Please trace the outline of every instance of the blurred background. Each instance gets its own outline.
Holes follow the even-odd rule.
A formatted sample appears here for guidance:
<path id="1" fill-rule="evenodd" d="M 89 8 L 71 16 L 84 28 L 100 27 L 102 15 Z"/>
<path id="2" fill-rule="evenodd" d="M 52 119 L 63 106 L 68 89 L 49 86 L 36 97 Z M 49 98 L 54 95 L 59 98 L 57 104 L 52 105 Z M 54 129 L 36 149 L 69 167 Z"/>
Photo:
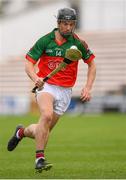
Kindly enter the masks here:
<path id="1" fill-rule="evenodd" d="M 49 32 L 55 27 L 57 26 L 56 20 L 57 10 L 64 7 L 71 7 L 76 9 L 78 16 L 78 21 L 76 31 L 87 43 L 96 56 L 97 74 L 93 89 L 93 97 L 91 101 L 87 103 L 80 103 L 80 92 L 86 79 L 87 67 L 84 63 L 80 61 L 79 70 L 77 81 L 73 89 L 73 96 L 68 112 L 77 114 L 86 113 L 92 113 L 115 112 L 126 113 L 126 0 L 52 0 L 0 0 L 0 78 L 0 114 L 25 114 L 29 112 L 36 112 L 37 110 L 34 96 L 30 91 L 34 85 L 27 76 L 24 70 L 25 55 L 35 42 L 39 38 Z"/>

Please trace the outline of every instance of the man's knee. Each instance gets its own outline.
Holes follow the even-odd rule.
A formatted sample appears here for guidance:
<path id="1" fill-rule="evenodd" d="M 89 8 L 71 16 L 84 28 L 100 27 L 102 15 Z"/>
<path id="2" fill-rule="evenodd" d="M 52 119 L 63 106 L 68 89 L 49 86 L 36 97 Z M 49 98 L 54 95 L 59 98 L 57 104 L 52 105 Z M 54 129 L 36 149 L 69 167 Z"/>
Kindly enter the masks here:
<path id="1" fill-rule="evenodd" d="M 46 112 L 42 114 L 42 116 L 41 121 L 44 122 L 49 123 L 50 124 L 52 120 L 53 116 L 53 113 L 49 112 Z"/>

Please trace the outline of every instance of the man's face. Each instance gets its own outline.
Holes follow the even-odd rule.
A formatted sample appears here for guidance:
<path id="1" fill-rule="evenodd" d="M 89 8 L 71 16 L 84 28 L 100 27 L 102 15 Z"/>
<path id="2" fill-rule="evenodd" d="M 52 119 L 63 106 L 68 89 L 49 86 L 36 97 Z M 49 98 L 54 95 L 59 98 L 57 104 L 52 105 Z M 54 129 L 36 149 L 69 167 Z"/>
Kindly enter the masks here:
<path id="1" fill-rule="evenodd" d="M 68 21 L 60 21 L 58 24 L 58 26 L 60 33 L 65 35 L 66 33 L 66 35 L 69 34 L 70 34 L 74 31 L 76 23 L 75 21 L 70 20 Z"/>

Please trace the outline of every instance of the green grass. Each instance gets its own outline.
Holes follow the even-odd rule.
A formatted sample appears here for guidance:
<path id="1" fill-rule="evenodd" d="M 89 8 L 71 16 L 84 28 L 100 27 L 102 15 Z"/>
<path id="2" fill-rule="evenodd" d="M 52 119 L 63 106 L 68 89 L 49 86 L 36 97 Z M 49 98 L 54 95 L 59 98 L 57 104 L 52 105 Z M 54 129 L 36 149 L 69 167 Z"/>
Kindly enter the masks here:
<path id="1" fill-rule="evenodd" d="M 53 163 L 54 167 L 49 171 L 38 174 L 35 173 L 34 168 L 35 149 L 35 145 L 34 140 L 29 139 L 25 138 L 13 152 L 8 152 L 6 148 L 8 140 L 12 134 L 14 129 L 17 124 L 24 124 L 25 126 L 31 123 L 36 121 L 38 117 L 34 115 L 20 116 L 4 116 L 0 117 L 0 178 L 13 178 L 11 179 L 20 178 L 43 179 L 90 179 L 126 179 L 126 115 L 114 114 L 98 115 L 86 116 L 70 116 L 66 115 L 62 117 L 52 133 L 50 137 L 48 146 L 46 150 L 46 156 L 49 161 Z"/>

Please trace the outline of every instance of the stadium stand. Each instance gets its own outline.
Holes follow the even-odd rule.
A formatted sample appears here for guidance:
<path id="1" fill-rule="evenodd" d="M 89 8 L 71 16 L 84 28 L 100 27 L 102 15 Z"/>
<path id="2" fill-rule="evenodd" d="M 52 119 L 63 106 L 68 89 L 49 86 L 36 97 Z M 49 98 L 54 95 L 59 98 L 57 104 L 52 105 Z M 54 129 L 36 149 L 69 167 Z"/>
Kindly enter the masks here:
<path id="1" fill-rule="evenodd" d="M 29 88 L 30 84 L 29 80 L 24 71 L 24 64 L 23 62 L 24 58 L 20 57 L 16 58 L 13 58 L 13 59 L 1 64 L 0 67 L 0 84 L 1 89 L 0 90 L 0 94 L 4 95 L 8 94 L 15 95 L 19 95 L 29 93 Z"/>
<path id="2" fill-rule="evenodd" d="M 119 90 L 121 86 L 126 84 L 126 52 L 125 54 L 126 48 L 126 32 L 122 31 L 124 32 L 107 32 L 85 33 L 80 35 L 88 42 L 89 46 L 94 52 L 96 56 L 95 60 L 97 67 L 97 75 L 93 91 L 94 95 L 104 95 L 106 92 L 111 91 L 117 91 Z M 74 88 L 73 94 L 74 96 L 78 96 L 81 88 L 82 87 L 85 80 L 86 74 L 86 69 L 87 68 L 82 65 L 83 62 L 81 62 L 79 68 L 79 72 L 77 82 Z"/>
<path id="3" fill-rule="evenodd" d="M 23 61 L 24 59 L 25 58 L 21 57 L 16 58 L 12 57 L 8 60 L 10 61 L 2 62 L 0 65 L 0 114 L 23 114 L 28 112 L 30 108 L 29 103 L 30 105 L 30 96 L 29 91 L 31 84 L 29 80 L 24 71 L 24 65 Z"/>

